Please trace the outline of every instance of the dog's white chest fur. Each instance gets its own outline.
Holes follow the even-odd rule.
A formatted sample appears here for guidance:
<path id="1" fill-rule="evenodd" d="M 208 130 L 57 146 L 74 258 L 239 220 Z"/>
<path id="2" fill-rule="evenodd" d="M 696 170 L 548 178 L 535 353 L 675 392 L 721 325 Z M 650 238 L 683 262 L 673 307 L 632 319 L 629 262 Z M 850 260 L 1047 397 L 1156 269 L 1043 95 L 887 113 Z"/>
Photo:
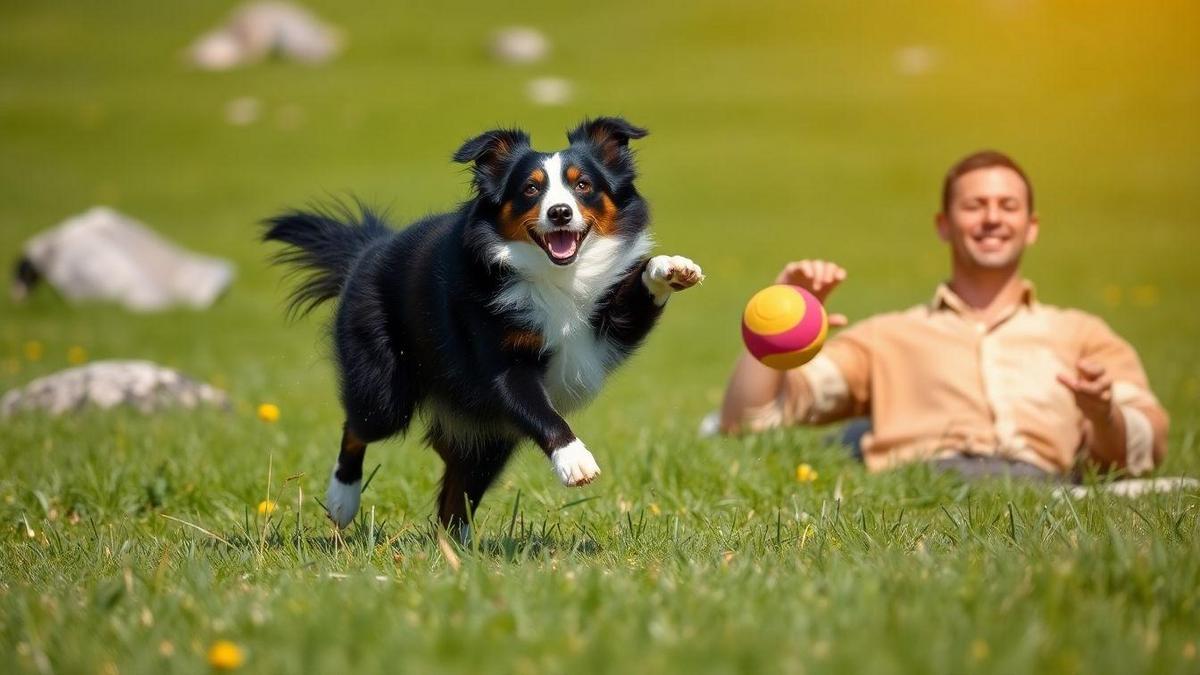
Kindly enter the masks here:
<path id="1" fill-rule="evenodd" d="M 607 375 L 620 361 L 620 352 L 607 341 L 596 337 L 591 319 L 598 302 L 632 265 L 648 253 L 653 243 L 645 233 L 627 244 L 613 237 L 593 235 L 584 241 L 574 264 L 563 268 L 550 263 L 541 248 L 511 241 L 497 247 L 496 258 L 520 272 L 497 297 L 496 306 L 517 312 L 528 326 L 543 335 L 545 349 L 552 355 L 545 376 L 544 384 L 555 408 L 564 413 L 585 404 L 597 394 Z"/>
<path id="2" fill-rule="evenodd" d="M 562 413 L 578 408 L 595 397 L 609 372 L 619 363 L 619 353 L 606 341 L 595 339 L 590 324 L 585 322 L 580 326 L 570 326 L 568 335 L 552 348 L 555 354 L 550 359 L 545 378 L 545 387 L 555 408 Z"/>

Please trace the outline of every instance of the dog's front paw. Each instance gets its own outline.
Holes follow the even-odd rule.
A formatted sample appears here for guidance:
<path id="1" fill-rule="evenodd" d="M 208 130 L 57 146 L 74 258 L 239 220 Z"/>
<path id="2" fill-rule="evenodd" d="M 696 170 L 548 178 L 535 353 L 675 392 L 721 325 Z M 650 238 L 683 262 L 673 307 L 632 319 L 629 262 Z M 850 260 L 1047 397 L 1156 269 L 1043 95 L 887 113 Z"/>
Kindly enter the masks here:
<path id="1" fill-rule="evenodd" d="M 650 259 L 642 276 L 642 281 L 658 305 L 663 305 L 673 292 L 687 289 L 703 281 L 704 275 L 699 265 L 686 257 L 661 255 Z"/>
<path id="2" fill-rule="evenodd" d="M 552 452 L 551 457 L 554 471 L 565 486 L 578 486 L 587 484 L 593 481 L 601 472 L 593 456 L 580 440 L 576 439 L 567 445 Z"/>

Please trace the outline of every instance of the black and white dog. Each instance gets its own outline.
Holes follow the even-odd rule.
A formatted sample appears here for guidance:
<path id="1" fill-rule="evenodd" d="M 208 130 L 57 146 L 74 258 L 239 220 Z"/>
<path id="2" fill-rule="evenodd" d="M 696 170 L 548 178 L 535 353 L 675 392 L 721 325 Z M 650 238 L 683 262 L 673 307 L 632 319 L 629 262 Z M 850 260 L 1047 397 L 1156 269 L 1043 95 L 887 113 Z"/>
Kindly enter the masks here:
<path id="1" fill-rule="evenodd" d="M 492 130 L 466 142 L 453 158 L 472 165 L 474 196 L 455 212 L 427 217 L 395 232 L 371 211 L 289 212 L 269 220 L 263 239 L 287 243 L 278 260 L 311 273 L 292 295 L 293 308 L 306 311 L 328 299 L 338 298 L 333 334 L 345 419 L 340 451 L 325 501 L 329 516 L 340 528 L 349 525 L 359 508 L 364 455 L 367 444 L 405 432 L 419 411 L 428 420 L 427 441 L 446 462 L 437 512 L 442 525 L 460 530 L 519 442 L 529 437 L 547 454 L 559 479 L 567 486 L 587 485 L 601 473 L 595 459 L 561 416 L 594 398 L 605 379 L 645 338 L 671 294 L 703 280 L 700 267 L 682 256 L 649 256 L 648 206 L 635 188 L 635 167 L 628 143 L 648 132 L 616 117 L 586 121 L 567 135 L 571 146 L 554 154 L 534 151 L 522 130 Z"/>

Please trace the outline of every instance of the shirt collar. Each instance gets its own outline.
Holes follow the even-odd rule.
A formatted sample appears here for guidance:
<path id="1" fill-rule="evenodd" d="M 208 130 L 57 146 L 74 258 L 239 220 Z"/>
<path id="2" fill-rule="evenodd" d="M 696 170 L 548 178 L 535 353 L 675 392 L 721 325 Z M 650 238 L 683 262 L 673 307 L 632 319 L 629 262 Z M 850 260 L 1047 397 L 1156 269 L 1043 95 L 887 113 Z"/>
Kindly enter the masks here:
<path id="1" fill-rule="evenodd" d="M 970 308 L 950 287 L 948 282 L 942 282 L 937 287 L 934 294 L 930 306 L 933 311 L 938 311 L 944 309 L 949 309 L 959 315 L 963 315 L 969 312 Z M 1030 308 L 1036 304 L 1036 291 L 1033 283 L 1028 280 L 1022 280 L 1020 299 L 1018 304 L 1013 311 L 1020 307 Z M 1007 317 L 1012 312 L 1004 312 Z"/>

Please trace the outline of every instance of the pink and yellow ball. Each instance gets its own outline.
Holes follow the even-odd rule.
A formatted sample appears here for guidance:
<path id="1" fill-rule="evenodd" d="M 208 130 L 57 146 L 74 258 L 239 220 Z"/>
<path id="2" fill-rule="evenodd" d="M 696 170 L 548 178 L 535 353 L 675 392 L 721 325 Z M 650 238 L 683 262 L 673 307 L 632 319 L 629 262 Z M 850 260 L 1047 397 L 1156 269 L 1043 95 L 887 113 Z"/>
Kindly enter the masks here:
<path id="1" fill-rule="evenodd" d="M 744 343 L 752 355 L 767 366 L 780 370 L 795 368 L 811 360 L 822 348 L 828 332 L 828 319 L 825 310 L 817 298 L 804 288 L 782 284 L 768 287 L 755 294 L 748 302 L 743 316 L 742 331 Z"/>

